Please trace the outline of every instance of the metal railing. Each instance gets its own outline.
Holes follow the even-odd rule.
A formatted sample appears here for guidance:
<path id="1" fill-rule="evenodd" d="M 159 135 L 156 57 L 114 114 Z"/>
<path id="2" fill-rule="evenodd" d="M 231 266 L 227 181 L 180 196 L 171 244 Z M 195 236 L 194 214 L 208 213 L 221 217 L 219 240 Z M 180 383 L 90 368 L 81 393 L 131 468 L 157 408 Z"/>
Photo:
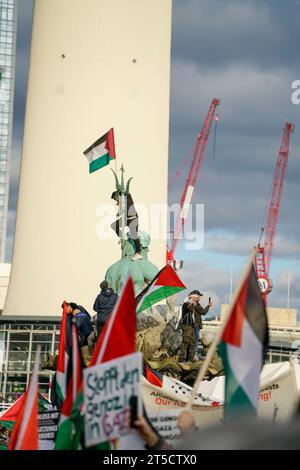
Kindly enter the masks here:
<path id="1" fill-rule="evenodd" d="M 14 403 L 0 403 L 0 418 L 1 420 L 1 415 L 5 413 L 12 405 Z"/>

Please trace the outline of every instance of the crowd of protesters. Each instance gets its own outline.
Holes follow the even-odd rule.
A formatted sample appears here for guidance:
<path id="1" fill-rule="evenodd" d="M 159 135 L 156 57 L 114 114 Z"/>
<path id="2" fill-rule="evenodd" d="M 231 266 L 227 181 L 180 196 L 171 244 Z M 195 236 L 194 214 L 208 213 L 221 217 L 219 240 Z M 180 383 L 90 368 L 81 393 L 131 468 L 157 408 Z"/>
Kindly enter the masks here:
<path id="1" fill-rule="evenodd" d="M 66 302 L 66 310 L 68 314 L 72 314 L 76 322 L 80 344 L 82 348 L 88 347 L 89 354 L 91 354 L 98 339 L 118 300 L 118 294 L 109 286 L 107 281 L 103 280 L 100 284 L 100 291 L 94 302 L 93 309 L 96 313 L 92 319 L 90 315 L 84 307 L 74 302 Z M 205 308 L 201 306 L 200 302 L 202 295 L 199 290 L 192 290 L 181 306 L 177 326 L 182 332 L 182 340 L 179 353 L 179 362 L 192 362 L 200 358 L 201 332 L 203 326 L 202 317 L 207 314 L 212 305 L 211 298 Z"/>

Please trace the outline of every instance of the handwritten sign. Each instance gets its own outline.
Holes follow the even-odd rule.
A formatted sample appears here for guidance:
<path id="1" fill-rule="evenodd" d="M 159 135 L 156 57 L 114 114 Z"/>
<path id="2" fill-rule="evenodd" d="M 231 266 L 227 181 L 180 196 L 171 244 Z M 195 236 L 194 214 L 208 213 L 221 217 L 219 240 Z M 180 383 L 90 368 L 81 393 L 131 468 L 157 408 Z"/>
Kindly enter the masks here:
<path id="1" fill-rule="evenodd" d="M 135 353 L 105 363 L 84 369 L 84 396 L 85 418 L 85 438 L 87 447 L 99 444 L 99 443 L 118 438 L 129 433 L 127 416 L 129 407 L 132 400 L 136 401 L 138 415 L 142 413 L 141 390 L 142 360 L 142 353 Z"/>

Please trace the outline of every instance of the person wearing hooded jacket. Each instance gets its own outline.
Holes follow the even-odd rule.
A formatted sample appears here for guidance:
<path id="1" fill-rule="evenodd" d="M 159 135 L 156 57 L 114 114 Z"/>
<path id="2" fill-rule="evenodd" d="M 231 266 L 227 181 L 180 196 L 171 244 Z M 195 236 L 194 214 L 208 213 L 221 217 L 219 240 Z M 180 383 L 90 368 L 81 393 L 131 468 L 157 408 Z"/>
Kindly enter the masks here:
<path id="1" fill-rule="evenodd" d="M 74 309 L 73 310 L 73 317 L 75 320 L 77 326 L 79 339 L 80 341 L 80 347 L 83 347 L 88 345 L 88 341 L 87 340 L 89 336 L 93 331 L 94 329 L 92 324 L 90 315 L 87 311 L 83 306 L 74 304 L 75 303 L 71 303 L 68 305 L 76 305 Z"/>
<path id="2" fill-rule="evenodd" d="M 100 285 L 101 292 L 98 295 L 95 300 L 93 308 L 97 315 L 96 326 L 97 332 L 97 336 L 99 337 L 104 326 L 111 313 L 113 310 L 116 303 L 118 299 L 118 294 L 115 293 L 113 289 L 109 287 L 107 281 L 103 281 Z"/>

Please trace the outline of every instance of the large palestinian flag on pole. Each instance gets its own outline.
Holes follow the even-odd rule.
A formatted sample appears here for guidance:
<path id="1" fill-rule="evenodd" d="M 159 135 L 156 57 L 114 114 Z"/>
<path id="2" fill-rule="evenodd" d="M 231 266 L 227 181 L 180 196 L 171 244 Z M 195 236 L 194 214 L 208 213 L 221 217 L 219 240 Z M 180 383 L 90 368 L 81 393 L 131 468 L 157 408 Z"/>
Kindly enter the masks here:
<path id="1" fill-rule="evenodd" d="M 38 347 L 36 354 L 34 366 L 32 374 L 28 388 L 25 394 L 25 398 L 20 408 L 20 411 L 15 423 L 12 434 L 9 441 L 8 450 L 38 450 L 38 380 L 40 360 L 40 347 Z"/>
<path id="2" fill-rule="evenodd" d="M 89 173 L 92 173 L 108 165 L 110 161 L 116 158 L 115 149 L 114 136 L 114 132 L 113 128 L 97 140 L 88 148 L 83 152 L 87 159 L 89 163 Z"/>
<path id="3" fill-rule="evenodd" d="M 224 366 L 225 378 L 225 418 L 232 418 L 237 417 L 241 418 L 242 414 L 256 415 L 259 398 L 259 379 L 268 343 L 268 324 L 265 304 L 257 281 L 257 278 L 253 264 L 251 264 L 248 271 L 245 276 L 240 288 L 235 297 L 236 299 L 231 307 L 227 322 L 224 328 L 219 346 L 219 350 L 221 354 Z"/>
<path id="4" fill-rule="evenodd" d="M 177 275 L 175 271 L 169 263 L 163 268 L 162 268 L 146 288 L 141 292 L 140 292 L 136 298 L 137 314 L 149 308 L 153 305 L 160 301 L 169 297 L 187 288 L 182 282 Z"/>
<path id="5" fill-rule="evenodd" d="M 72 449 L 74 445 L 74 440 L 75 430 L 74 423 L 72 420 L 72 409 L 75 404 L 82 381 L 82 377 L 83 361 L 79 345 L 78 338 L 77 328 L 75 324 L 72 324 L 72 345 L 71 356 L 69 359 L 68 368 L 72 370 L 68 374 L 68 380 L 66 396 L 62 406 L 59 425 L 56 437 L 55 450 L 59 450 Z"/>
<path id="6" fill-rule="evenodd" d="M 63 402 L 66 396 L 67 386 L 67 376 L 68 366 L 69 360 L 71 356 L 71 335 L 72 315 L 67 314 L 66 309 L 66 302 L 64 302 L 63 307 L 63 313 L 61 326 L 60 330 L 59 345 L 59 350 L 57 363 L 56 378 L 56 390 L 57 394 Z"/>

